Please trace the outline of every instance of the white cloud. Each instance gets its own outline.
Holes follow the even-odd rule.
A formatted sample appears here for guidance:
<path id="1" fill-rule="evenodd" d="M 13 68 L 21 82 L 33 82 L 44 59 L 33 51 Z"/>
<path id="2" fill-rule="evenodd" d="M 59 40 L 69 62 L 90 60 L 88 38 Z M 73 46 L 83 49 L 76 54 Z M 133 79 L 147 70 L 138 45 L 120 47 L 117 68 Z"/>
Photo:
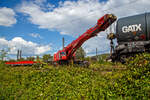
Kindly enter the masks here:
<path id="1" fill-rule="evenodd" d="M 110 43 L 109 45 L 110 41 L 106 41 L 106 34 L 100 34 L 102 35 L 98 35 L 97 37 L 92 38 L 84 43 L 82 46 L 88 55 L 95 55 L 96 53 L 96 47 L 98 49 L 98 53 L 104 53 L 108 52 L 110 48 L 109 49 Z"/>
<path id="2" fill-rule="evenodd" d="M 47 1 L 45 0 L 33 0 L 36 4 L 40 4 L 40 5 L 44 3 L 45 2 Z"/>
<path id="3" fill-rule="evenodd" d="M 19 12 L 21 12 L 28 16 L 28 18 L 31 22 L 32 23 L 39 26 L 39 28 L 42 28 L 52 30 L 56 30 L 60 32 L 60 34 L 64 34 L 74 36 L 79 36 L 89 28 L 96 24 L 97 19 L 104 15 L 106 13 L 114 13 L 118 18 L 136 14 L 140 13 L 144 13 L 150 11 L 150 4 L 149 0 L 110 0 L 103 2 L 99 2 L 99 0 L 79 0 L 77 1 L 70 1 L 60 2 L 58 7 L 53 8 L 54 4 L 50 6 L 54 9 L 49 10 L 46 5 L 45 9 L 43 6 L 42 6 L 34 2 L 24 2 L 19 6 Z M 99 51 L 103 51 L 106 48 L 108 52 L 109 41 L 105 38 L 100 37 L 96 37 L 87 41 L 83 46 L 86 51 L 90 53 L 91 52 L 95 50 L 95 44 Z M 103 32 L 101 35 L 104 34 Z"/>
<path id="4" fill-rule="evenodd" d="M 41 34 L 35 33 L 30 33 L 29 35 L 34 38 L 38 38 L 42 39 L 43 38 L 39 35 Z"/>
<path id="5" fill-rule="evenodd" d="M 3 8 L 0 8 L 0 25 L 3 26 L 8 26 L 6 27 L 11 26 L 17 22 L 15 18 L 16 15 L 13 9 L 5 7 L 1 7 Z"/>
<path id="6" fill-rule="evenodd" d="M 40 45 L 36 43 L 30 42 L 32 41 L 27 41 L 20 37 L 16 37 L 11 40 L 7 40 L 4 38 L 0 38 L 0 48 L 3 48 L 8 49 L 9 47 L 10 51 L 9 54 L 16 54 L 18 49 L 22 50 L 23 55 L 40 55 L 45 53 L 51 50 L 51 49 L 50 45 Z"/>

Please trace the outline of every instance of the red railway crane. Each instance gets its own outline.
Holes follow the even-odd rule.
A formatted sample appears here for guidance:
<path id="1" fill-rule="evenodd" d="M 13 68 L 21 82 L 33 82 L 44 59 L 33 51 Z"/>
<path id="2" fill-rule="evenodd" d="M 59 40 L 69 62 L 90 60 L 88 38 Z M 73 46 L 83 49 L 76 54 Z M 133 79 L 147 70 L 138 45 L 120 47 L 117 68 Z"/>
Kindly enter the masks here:
<path id="1" fill-rule="evenodd" d="M 102 31 L 105 31 L 112 23 L 116 21 L 117 17 L 115 15 L 111 14 L 106 14 L 98 20 L 96 25 L 93 27 L 89 29 L 75 40 L 67 46 L 62 49 L 64 50 L 59 50 L 58 52 L 54 54 L 53 58 L 54 64 L 64 64 L 69 63 L 70 60 L 74 58 L 75 53 L 78 48 L 81 47 L 82 44 L 89 39 L 95 36 L 97 36 L 98 33 Z"/>

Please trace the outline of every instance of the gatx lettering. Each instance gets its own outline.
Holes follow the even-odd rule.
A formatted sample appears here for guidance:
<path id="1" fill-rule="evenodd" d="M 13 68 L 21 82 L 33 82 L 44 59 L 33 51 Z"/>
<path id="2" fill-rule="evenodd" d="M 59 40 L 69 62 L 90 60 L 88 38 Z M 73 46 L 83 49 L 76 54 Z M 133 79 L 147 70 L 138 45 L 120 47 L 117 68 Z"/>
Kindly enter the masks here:
<path id="1" fill-rule="evenodd" d="M 123 26 L 122 28 L 122 32 L 125 33 L 130 32 L 141 31 L 142 29 L 141 28 L 141 24 L 134 24 L 136 25 Z"/>

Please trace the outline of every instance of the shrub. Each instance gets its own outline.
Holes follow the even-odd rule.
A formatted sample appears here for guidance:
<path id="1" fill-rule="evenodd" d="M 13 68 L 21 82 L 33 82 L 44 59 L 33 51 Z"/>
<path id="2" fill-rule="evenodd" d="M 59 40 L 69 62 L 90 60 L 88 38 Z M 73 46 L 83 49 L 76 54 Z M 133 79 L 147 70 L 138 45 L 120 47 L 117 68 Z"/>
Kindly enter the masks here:
<path id="1" fill-rule="evenodd" d="M 145 99 L 150 98 L 150 54 L 146 53 L 142 53 L 144 54 L 139 54 L 135 56 L 137 57 L 132 57 L 128 59 L 126 65 L 127 65 L 127 69 L 123 74 L 122 72 L 122 77 L 118 79 L 116 79 L 114 86 L 112 84 L 111 89 L 115 94 L 116 94 L 123 97 L 132 97 L 132 99 Z"/>
<path id="2" fill-rule="evenodd" d="M 41 68 L 43 67 L 43 63 L 37 63 L 32 65 L 33 68 L 38 68 L 36 69 Z"/>

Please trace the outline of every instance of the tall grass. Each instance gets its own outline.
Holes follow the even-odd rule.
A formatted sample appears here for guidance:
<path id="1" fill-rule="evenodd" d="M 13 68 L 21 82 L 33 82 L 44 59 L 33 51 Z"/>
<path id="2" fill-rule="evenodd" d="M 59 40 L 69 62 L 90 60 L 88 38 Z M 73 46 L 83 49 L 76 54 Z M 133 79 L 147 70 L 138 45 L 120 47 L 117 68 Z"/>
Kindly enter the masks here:
<path id="1" fill-rule="evenodd" d="M 90 64 L 92 65 L 88 68 L 67 66 L 61 66 L 57 67 L 49 66 L 47 65 L 42 68 L 38 69 L 34 67 L 28 67 L 30 66 L 22 67 L 13 67 L 5 66 L 2 62 L 0 65 L 0 98 L 3 99 L 15 99 L 19 100 L 24 99 L 46 99 L 50 100 L 61 99 L 69 100 L 67 99 L 76 100 L 104 100 L 115 99 L 113 100 L 119 99 L 117 100 L 124 99 L 131 99 L 135 100 L 140 99 L 146 99 L 150 98 L 150 68 L 149 63 L 150 55 L 148 54 L 142 54 L 133 59 L 129 59 L 129 60 L 126 65 L 122 65 L 119 63 L 108 63 L 104 62 L 102 63 L 98 62 Z"/>

